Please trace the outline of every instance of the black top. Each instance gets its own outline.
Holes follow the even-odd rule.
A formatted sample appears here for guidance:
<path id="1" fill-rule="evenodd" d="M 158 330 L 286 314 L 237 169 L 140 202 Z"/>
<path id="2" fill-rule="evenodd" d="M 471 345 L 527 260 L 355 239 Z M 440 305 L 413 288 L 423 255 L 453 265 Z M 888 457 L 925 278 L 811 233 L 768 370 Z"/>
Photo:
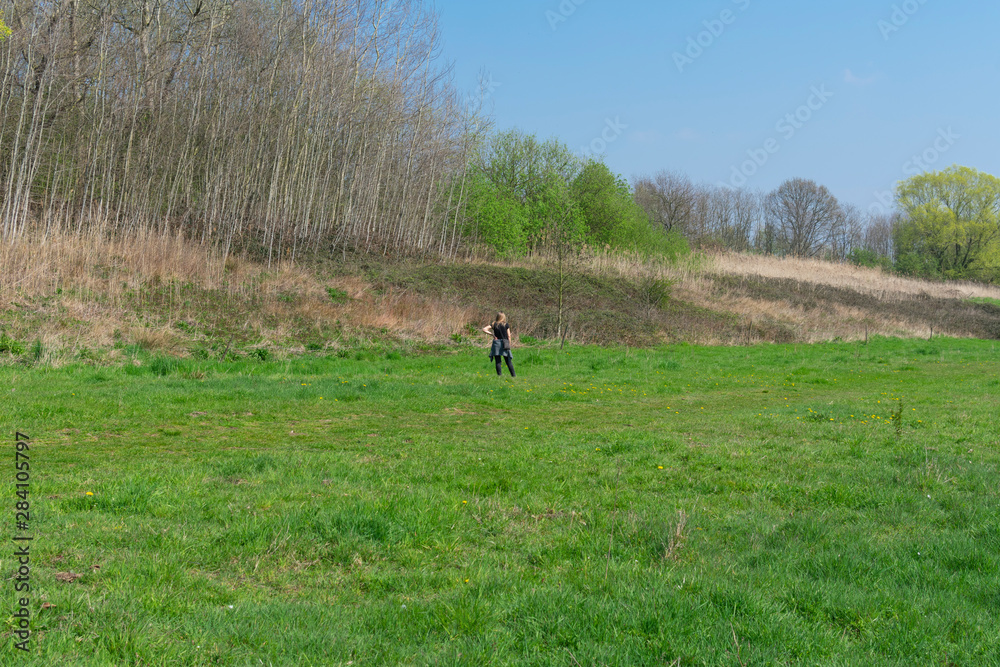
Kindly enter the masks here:
<path id="1" fill-rule="evenodd" d="M 504 324 L 494 323 L 492 326 L 493 334 L 496 339 L 504 339 L 509 340 L 509 324 Z"/>

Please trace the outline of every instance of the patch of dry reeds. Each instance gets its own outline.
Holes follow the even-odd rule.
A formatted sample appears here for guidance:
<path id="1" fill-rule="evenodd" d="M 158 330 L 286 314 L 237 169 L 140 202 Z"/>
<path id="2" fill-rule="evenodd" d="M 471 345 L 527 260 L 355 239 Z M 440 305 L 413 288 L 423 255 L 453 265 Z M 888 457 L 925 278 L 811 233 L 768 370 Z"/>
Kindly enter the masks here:
<path id="1" fill-rule="evenodd" d="M 260 339 L 259 346 L 286 340 L 293 334 L 289 320 L 312 322 L 320 331 L 336 323 L 355 328 L 385 329 L 400 339 L 443 340 L 483 317 L 475 308 L 395 290 L 378 294 L 358 276 L 341 276 L 321 281 L 314 271 L 289 263 L 271 267 L 234 256 L 226 258 L 215 249 L 180 237 L 141 233 L 109 237 L 99 233 L 61 234 L 17 238 L 0 246 L 0 309 L 18 308 L 32 312 L 30 338 L 42 341 L 45 350 L 110 347 L 117 339 L 163 352 L 180 352 L 183 340 L 171 325 L 178 320 L 197 319 L 180 304 L 182 284 L 222 294 L 224 308 L 237 312 L 243 331 Z M 177 291 L 176 305 L 152 320 L 141 321 L 134 309 L 135 296 L 155 285 Z M 342 303 L 332 301 L 326 289 L 333 287 L 348 295 Z"/>
<path id="2" fill-rule="evenodd" d="M 861 293 L 885 297 L 896 295 L 925 296 L 948 299 L 964 299 L 980 297 L 1000 299 L 1000 288 L 973 282 L 934 282 L 888 274 L 878 268 L 859 267 L 849 263 L 835 263 L 817 259 L 769 256 L 737 253 L 717 253 L 709 256 L 706 270 L 722 274 L 787 279 L 849 289 Z"/>

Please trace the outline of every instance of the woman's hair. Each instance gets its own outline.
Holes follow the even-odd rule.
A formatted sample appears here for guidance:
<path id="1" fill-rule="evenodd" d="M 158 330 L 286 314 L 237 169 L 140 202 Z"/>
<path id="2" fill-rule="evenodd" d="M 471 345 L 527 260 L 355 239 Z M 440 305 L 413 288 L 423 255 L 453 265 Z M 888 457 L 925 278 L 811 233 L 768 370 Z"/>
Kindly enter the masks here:
<path id="1" fill-rule="evenodd" d="M 494 324 L 506 324 L 507 319 L 505 314 L 502 312 L 498 312 L 494 321 Z"/>

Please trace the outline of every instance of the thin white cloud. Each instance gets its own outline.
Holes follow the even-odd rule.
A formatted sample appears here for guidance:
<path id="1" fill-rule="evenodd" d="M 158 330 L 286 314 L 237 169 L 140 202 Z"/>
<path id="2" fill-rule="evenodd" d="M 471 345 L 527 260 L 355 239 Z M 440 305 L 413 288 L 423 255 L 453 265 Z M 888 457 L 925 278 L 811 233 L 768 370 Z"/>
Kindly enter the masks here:
<path id="1" fill-rule="evenodd" d="M 675 138 L 686 141 L 695 141 L 701 138 L 701 135 L 695 130 L 689 127 L 685 127 L 674 134 Z"/>
<path id="2" fill-rule="evenodd" d="M 878 79 L 878 73 L 867 77 L 860 77 L 854 74 L 851 69 L 846 69 L 844 72 L 844 82 L 850 85 L 863 86 L 874 84 Z"/>

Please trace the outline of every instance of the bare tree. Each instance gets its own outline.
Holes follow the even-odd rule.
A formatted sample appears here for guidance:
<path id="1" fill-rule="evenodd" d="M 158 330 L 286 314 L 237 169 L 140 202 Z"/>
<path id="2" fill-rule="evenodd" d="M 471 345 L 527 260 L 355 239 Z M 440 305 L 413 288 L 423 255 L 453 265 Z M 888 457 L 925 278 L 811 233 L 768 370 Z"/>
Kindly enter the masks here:
<path id="1" fill-rule="evenodd" d="M 832 225 L 830 238 L 829 253 L 830 259 L 841 261 L 847 258 L 854 249 L 861 247 L 863 240 L 864 230 L 866 221 L 864 215 L 859 208 L 852 204 L 848 204 L 841 207 L 840 219 Z"/>
<path id="2" fill-rule="evenodd" d="M 763 206 L 762 197 L 759 192 L 740 189 L 729 191 L 732 203 L 732 212 L 728 227 L 723 236 L 724 241 L 729 248 L 741 252 L 750 251 L 754 232 L 760 225 L 763 213 Z"/>
<path id="3" fill-rule="evenodd" d="M 895 260 L 894 237 L 894 230 L 900 218 L 900 213 L 890 214 L 871 214 L 863 234 L 862 247 L 879 257 L 885 257 L 891 261 Z"/>
<path id="4" fill-rule="evenodd" d="M 639 177 L 633 184 L 636 201 L 648 215 L 651 222 L 665 231 L 677 230 L 684 233 L 692 218 L 696 203 L 697 189 L 686 175 L 670 171 L 662 171 L 652 177 Z"/>
<path id="5" fill-rule="evenodd" d="M 237 244 L 261 249 L 272 260 L 291 258 L 306 249 L 428 250 L 455 251 L 457 218 L 463 203 L 465 165 L 481 123 L 448 83 L 448 70 L 436 64 L 439 43 L 435 16 L 417 0 L 234 1 L 230 0 L 10 0 L 5 17 L 15 31 L 0 47 L 0 234 L 13 237 L 33 228 L 81 230 L 97 224 L 111 231 L 155 230 L 230 247 Z"/>
<path id="6" fill-rule="evenodd" d="M 778 237 L 778 244 L 782 252 L 795 256 L 808 257 L 818 256 L 829 250 L 837 229 L 843 221 L 843 213 L 837 200 L 825 187 L 804 179 L 789 179 L 767 196 L 766 207 L 768 221 L 773 225 Z"/>

